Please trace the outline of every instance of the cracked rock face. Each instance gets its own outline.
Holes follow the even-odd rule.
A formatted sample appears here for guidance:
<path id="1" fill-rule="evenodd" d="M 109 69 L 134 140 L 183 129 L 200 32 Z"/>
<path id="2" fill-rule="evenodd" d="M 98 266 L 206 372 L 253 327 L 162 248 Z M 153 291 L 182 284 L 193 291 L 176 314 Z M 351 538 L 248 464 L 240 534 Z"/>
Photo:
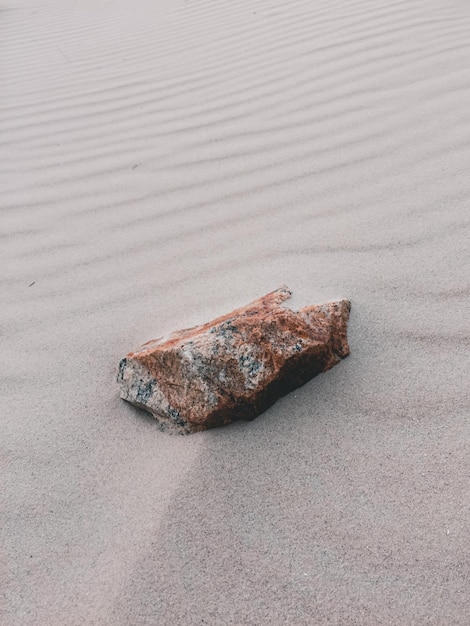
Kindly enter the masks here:
<path id="1" fill-rule="evenodd" d="M 121 397 L 131 403 L 152 413 L 158 421 L 162 429 L 185 434 L 199 431 L 230 423 L 239 419 L 252 420 L 269 407 L 278 399 L 306 382 L 316 375 L 329 369 L 350 353 L 347 338 L 347 323 L 349 318 L 350 302 L 346 300 L 315 306 L 308 306 L 296 312 L 280 305 L 292 295 L 285 286 L 245 306 L 203 325 L 173 333 L 168 340 L 152 340 L 120 361 L 118 379 Z"/>

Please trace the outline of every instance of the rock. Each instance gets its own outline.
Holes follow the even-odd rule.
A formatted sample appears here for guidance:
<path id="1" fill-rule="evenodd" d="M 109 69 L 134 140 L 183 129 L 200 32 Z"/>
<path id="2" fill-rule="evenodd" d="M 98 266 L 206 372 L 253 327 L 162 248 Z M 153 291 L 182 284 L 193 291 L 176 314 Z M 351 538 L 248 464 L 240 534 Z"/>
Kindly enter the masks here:
<path id="1" fill-rule="evenodd" d="M 284 286 L 248 305 L 203 325 L 173 333 L 168 340 L 154 340 L 145 344 L 136 352 L 132 352 L 120 361 L 118 379 L 122 398 L 154 415 L 162 428 L 185 434 L 203 430 L 230 423 L 239 419 L 252 420 L 269 407 L 278 399 L 322 372 L 328 370 L 349 354 L 347 339 L 347 323 L 349 318 L 350 302 L 343 300 L 318 306 L 308 306 L 296 312 L 279 305 L 291 296 L 291 292 Z"/>

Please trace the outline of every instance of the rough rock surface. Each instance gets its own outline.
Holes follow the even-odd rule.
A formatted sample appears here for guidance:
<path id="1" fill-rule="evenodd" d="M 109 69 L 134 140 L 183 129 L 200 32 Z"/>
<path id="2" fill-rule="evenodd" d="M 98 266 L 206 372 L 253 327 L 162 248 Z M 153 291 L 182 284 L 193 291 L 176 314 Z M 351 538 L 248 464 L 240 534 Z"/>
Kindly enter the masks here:
<path id="1" fill-rule="evenodd" d="M 207 324 L 173 333 L 168 340 L 152 340 L 120 361 L 118 377 L 122 398 L 152 413 L 157 419 L 162 429 L 169 429 L 184 434 L 208 429 L 240 419 L 252 420 L 274 403 L 277 399 L 305 383 L 316 375 L 329 369 L 350 353 L 347 338 L 347 323 L 349 318 L 350 302 L 343 300 L 318 306 L 308 306 L 296 312 L 279 305 L 292 294 L 285 286 Z"/>

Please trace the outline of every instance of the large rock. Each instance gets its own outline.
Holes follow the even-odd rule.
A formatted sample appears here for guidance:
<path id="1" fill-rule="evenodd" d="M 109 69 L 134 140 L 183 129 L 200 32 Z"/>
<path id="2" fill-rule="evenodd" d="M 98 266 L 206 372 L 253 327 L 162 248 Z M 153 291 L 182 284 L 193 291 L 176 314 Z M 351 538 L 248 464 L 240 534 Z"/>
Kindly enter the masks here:
<path id="1" fill-rule="evenodd" d="M 120 361 L 118 377 L 122 398 L 150 412 L 155 416 L 162 428 L 186 434 L 226 424 L 239 419 L 252 420 L 274 403 L 277 399 L 305 383 L 318 374 L 329 369 L 349 354 L 347 335 L 350 301 L 343 300 L 318 306 L 307 306 L 296 313 L 280 304 L 292 295 L 285 286 L 243 307 L 206 324 L 174 333 L 166 340 L 152 340 Z"/>

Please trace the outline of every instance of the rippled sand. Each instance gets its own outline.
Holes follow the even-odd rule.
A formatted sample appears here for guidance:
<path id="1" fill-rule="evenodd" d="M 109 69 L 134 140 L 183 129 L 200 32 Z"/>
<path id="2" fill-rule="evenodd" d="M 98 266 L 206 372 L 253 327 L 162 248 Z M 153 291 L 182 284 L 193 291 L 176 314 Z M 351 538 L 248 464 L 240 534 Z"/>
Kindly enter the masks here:
<path id="1" fill-rule="evenodd" d="M 240 625 L 467 625 L 470 613 L 470 454 L 470 243 L 470 5 L 462 0 L 249 1 L 181 0 L 5 0 L 0 7 L 0 161 L 1 412 L 2 418 L 0 621 L 6 626 L 235 624 Z M 258 420 L 187 437 L 171 437 L 160 432 L 152 419 L 118 399 L 115 375 L 119 359 L 142 342 L 172 330 L 204 322 L 283 284 L 294 289 L 293 307 L 346 296 L 353 304 L 349 336 L 352 353 L 347 360 L 276 404 Z"/>

